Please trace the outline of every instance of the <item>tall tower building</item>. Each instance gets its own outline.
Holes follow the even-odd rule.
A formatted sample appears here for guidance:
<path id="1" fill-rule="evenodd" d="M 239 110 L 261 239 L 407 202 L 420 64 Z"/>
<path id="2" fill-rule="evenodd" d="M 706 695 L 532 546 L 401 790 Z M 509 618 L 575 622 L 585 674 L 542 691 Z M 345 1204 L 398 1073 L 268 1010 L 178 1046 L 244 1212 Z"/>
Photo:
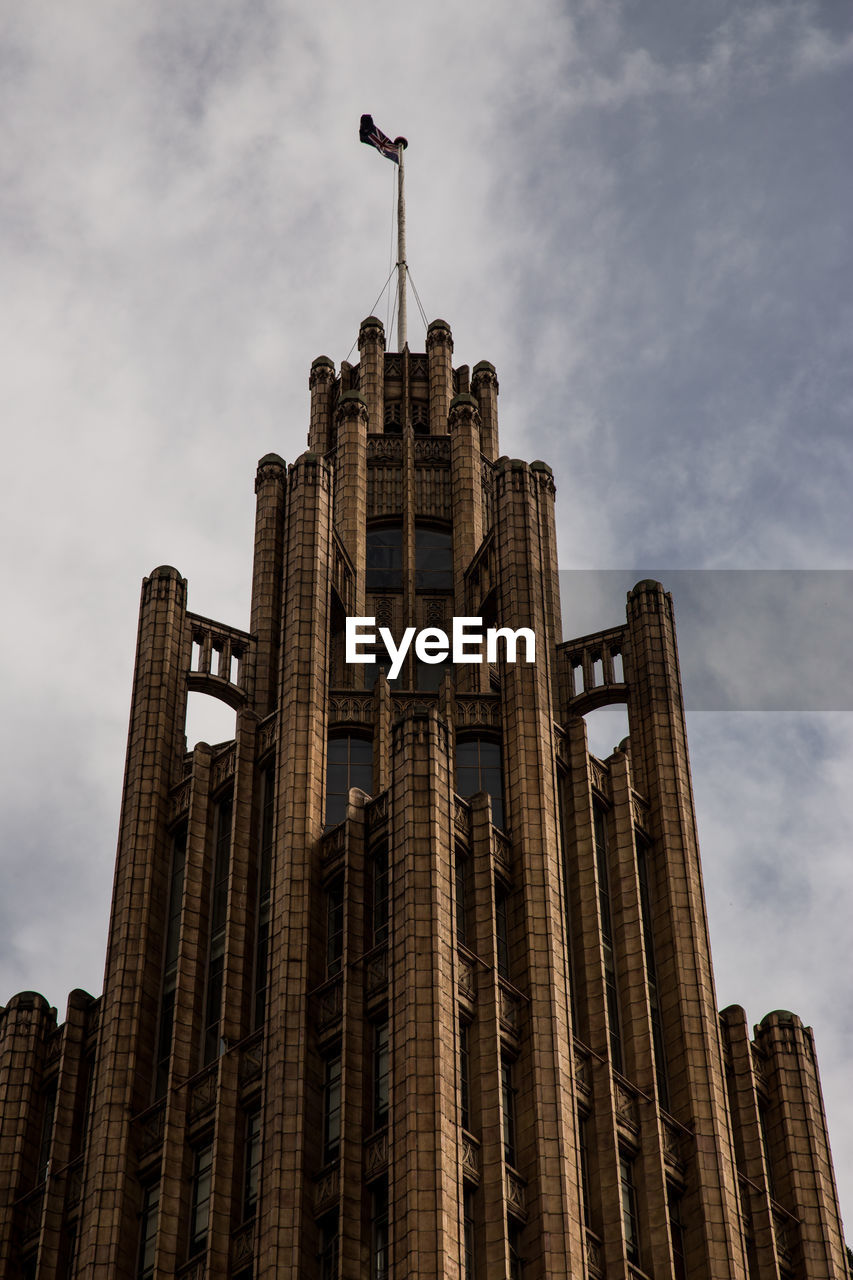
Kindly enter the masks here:
<path id="1" fill-rule="evenodd" d="M 563 641 L 551 468 L 499 456 L 496 372 L 490 363 L 454 367 L 451 329 L 441 320 L 429 325 L 425 353 L 386 352 L 383 325 L 372 316 L 360 325 L 358 365 L 317 358 L 311 367 L 309 450 L 288 466 L 273 453 L 259 463 L 251 620 L 245 630 L 190 612 L 186 582 L 175 568 L 159 567 L 143 583 L 118 850 L 103 996 L 72 992 L 64 1024 L 35 992 L 14 995 L 0 1016 L 0 1275 L 11 1280 L 630 1280 L 842 1280 L 848 1274 L 811 1031 L 792 1012 L 770 1012 L 751 1035 L 742 1008 L 715 1008 L 671 598 L 657 581 L 640 581 L 628 595 L 626 616 L 593 635 Z M 216 696 L 236 710 L 235 740 L 186 752 L 184 728 L 188 692 Z M 499 635 L 494 652 L 442 653 L 455 617 L 533 635 L 535 654 Z M 584 715 L 614 701 L 627 704 L 629 736 L 606 760 L 589 755 Z M 376 663 L 349 661 L 347 618 L 374 619 Z M 420 634 L 400 662 L 393 659 L 406 627 Z"/>

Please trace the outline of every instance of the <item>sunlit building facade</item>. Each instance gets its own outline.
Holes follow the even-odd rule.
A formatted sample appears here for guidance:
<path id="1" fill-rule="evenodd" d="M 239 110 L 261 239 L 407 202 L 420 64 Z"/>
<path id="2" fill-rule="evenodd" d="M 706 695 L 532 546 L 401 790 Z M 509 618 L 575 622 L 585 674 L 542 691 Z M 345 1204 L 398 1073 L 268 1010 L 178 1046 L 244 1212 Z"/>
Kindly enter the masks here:
<path id="1" fill-rule="evenodd" d="M 751 1034 L 741 1008 L 716 1009 L 697 843 L 671 597 L 651 579 L 629 592 L 625 618 L 594 634 L 563 641 L 551 468 L 499 456 L 495 368 L 454 366 L 450 327 L 433 321 L 423 353 L 386 353 L 383 325 L 372 316 L 360 326 L 358 365 L 317 358 L 311 367 L 309 450 L 288 466 L 272 453 L 259 463 L 251 619 L 246 631 L 189 612 L 187 583 L 173 567 L 156 568 L 143 585 L 104 994 L 71 993 L 64 1023 L 37 993 L 18 993 L 0 1014 L 0 1275 L 11 1280 L 502 1280 L 843 1280 L 847 1267 L 811 1031 L 793 1013 L 774 1011 Z M 492 661 L 452 663 L 435 636 L 462 616 L 535 635 L 535 661 L 513 660 L 503 638 Z M 398 642 L 409 625 L 434 641 L 410 648 L 393 680 L 389 645 L 372 665 L 347 661 L 346 619 L 371 617 Z M 186 699 L 197 692 L 225 700 L 237 715 L 234 740 L 185 750 Z M 627 705 L 628 736 L 606 760 L 589 754 L 584 716 L 611 702 Z"/>

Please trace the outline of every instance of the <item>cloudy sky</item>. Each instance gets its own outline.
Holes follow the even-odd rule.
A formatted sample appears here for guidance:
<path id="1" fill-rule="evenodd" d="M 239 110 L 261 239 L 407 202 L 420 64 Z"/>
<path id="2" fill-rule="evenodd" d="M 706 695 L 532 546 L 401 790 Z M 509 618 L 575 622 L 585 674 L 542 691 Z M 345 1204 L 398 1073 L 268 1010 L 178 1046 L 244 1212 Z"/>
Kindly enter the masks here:
<path id="1" fill-rule="evenodd" d="M 853 1222 L 853 1110 L 850 1103 L 853 717 L 839 657 L 851 648 L 843 585 L 819 605 L 820 637 L 795 644 L 806 673 L 836 661 L 838 679 L 812 701 L 807 674 L 767 711 L 750 696 L 752 670 L 789 670 L 776 648 L 815 607 L 814 579 L 793 607 L 785 576 L 733 572 L 853 569 L 851 171 L 853 12 L 843 0 L 563 0 L 348 4 L 218 0 L 88 0 L 72 7 L 31 0 L 0 16 L 0 266 L 5 465 L 3 469 L 0 1001 L 24 987 L 42 990 L 62 1013 L 69 988 L 100 992 L 140 581 L 158 563 L 174 563 L 189 580 L 192 610 L 247 626 L 255 461 L 270 449 L 291 460 L 305 447 L 308 366 L 318 353 L 344 360 L 389 271 L 394 167 L 356 141 L 359 114 L 370 111 L 385 133 L 407 135 L 409 260 L 426 313 L 452 323 L 457 363 L 491 359 L 500 373 L 502 451 L 554 465 L 563 569 L 623 571 L 597 618 L 566 604 L 566 637 L 619 622 L 634 569 L 685 584 L 688 603 L 704 571 L 722 603 L 736 579 L 768 649 L 749 669 L 687 627 L 716 678 L 712 697 L 687 681 L 694 780 L 720 1006 L 740 1002 L 754 1023 L 774 1007 L 792 1008 L 815 1028 L 842 1204 Z M 611 720 L 595 728 L 605 752 L 623 735 Z M 423 348 L 423 331 L 411 307 L 410 345 Z M 720 606 L 737 629 L 750 631 L 739 608 Z"/>

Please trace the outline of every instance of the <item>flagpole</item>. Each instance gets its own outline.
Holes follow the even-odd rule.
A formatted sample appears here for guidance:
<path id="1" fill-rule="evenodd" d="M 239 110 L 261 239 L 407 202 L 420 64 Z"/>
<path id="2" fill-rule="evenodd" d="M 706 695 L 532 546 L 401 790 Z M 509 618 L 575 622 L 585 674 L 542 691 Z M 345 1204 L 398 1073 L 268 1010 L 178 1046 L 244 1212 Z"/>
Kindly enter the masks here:
<path id="1" fill-rule="evenodd" d="M 397 219 L 398 247 L 397 251 L 398 293 L 398 351 L 403 352 L 407 339 L 406 280 L 407 271 L 404 172 L 404 154 L 407 144 L 405 138 L 396 138 L 395 143 L 398 147 L 398 200 Z"/>

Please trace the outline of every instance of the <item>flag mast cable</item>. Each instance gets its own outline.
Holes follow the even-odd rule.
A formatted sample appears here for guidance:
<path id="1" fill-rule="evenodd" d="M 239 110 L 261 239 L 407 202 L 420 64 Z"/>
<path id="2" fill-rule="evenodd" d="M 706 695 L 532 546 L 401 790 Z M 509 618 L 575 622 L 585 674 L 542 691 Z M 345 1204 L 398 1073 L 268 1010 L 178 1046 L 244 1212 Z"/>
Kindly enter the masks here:
<path id="1" fill-rule="evenodd" d="M 398 182 L 397 233 L 398 310 L 398 350 L 402 353 L 407 341 L 406 281 L 407 277 L 404 167 L 404 152 L 408 144 L 405 138 L 397 137 L 394 144 L 398 150 Z"/>

